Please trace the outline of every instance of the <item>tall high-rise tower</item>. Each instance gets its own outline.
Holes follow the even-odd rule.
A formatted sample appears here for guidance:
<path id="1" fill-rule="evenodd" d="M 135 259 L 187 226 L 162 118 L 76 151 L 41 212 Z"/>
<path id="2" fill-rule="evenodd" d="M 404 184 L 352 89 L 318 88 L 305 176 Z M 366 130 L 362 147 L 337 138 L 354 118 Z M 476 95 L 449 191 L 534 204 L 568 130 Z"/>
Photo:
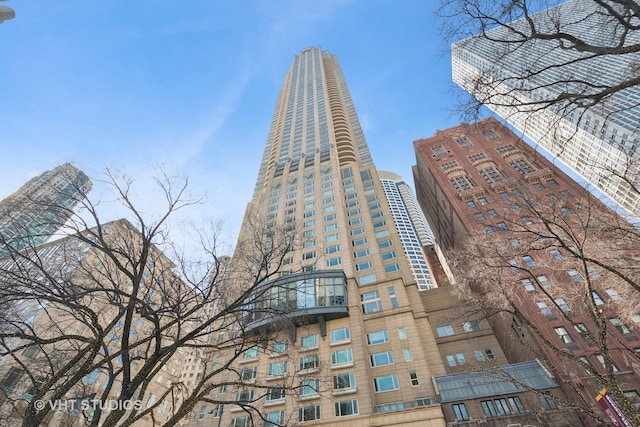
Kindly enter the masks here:
<path id="1" fill-rule="evenodd" d="M 0 256 L 4 256 L 13 251 L 42 244 L 52 236 L 71 216 L 73 209 L 82 198 L 90 191 L 92 184 L 87 175 L 69 163 L 67 163 L 32 178 L 15 192 L 4 199 L 0 203 Z"/>
<path id="2" fill-rule="evenodd" d="M 413 425 L 445 426 L 444 418 L 437 401 L 437 392 L 430 378 L 445 372 L 426 313 L 420 299 L 418 285 L 410 267 L 377 171 L 373 163 L 337 58 L 321 48 L 308 48 L 295 57 L 279 95 L 252 199 L 248 206 L 247 216 L 256 216 L 269 227 L 298 225 L 303 239 L 302 247 L 289 253 L 279 279 L 264 285 L 272 287 L 268 304 L 277 307 L 286 307 L 287 317 L 295 326 L 282 327 L 282 318 L 260 318 L 246 326 L 247 334 L 256 328 L 271 344 L 247 353 L 240 366 L 249 379 L 245 389 L 230 391 L 239 393 L 237 399 L 262 396 L 253 404 L 267 420 L 279 426 L 314 420 L 314 425 Z M 247 425 L 251 416 L 235 407 L 223 411 L 204 405 L 200 409 L 201 419 L 223 417 L 221 425 Z M 281 390 L 283 383 L 300 387 L 296 392 Z M 272 384 L 266 392 L 254 385 L 262 381 Z M 250 224 L 244 224 L 240 236 L 251 235 Z"/>
<path id="3" fill-rule="evenodd" d="M 586 0 L 572 0 L 528 17 L 531 21 L 520 20 L 487 31 L 485 36 L 476 36 L 454 43 L 452 47 L 453 81 L 459 85 L 529 138 L 568 166 L 592 185 L 637 217 L 640 213 L 640 196 L 637 189 L 640 172 L 638 168 L 640 137 L 640 85 L 625 83 L 633 76 L 637 77 L 638 55 L 634 48 L 622 54 L 622 46 L 637 46 L 640 41 L 640 31 L 634 28 L 625 29 L 622 21 L 598 2 Z M 526 44 L 501 42 L 495 40 L 518 40 L 517 32 L 530 33 L 529 23 L 534 23 L 540 32 L 568 34 L 560 40 L 538 38 Z M 604 47 L 600 50 L 574 49 L 562 44 L 573 36 Z M 620 54 L 605 54 L 620 42 Z M 612 4 L 613 11 L 623 6 Z"/>

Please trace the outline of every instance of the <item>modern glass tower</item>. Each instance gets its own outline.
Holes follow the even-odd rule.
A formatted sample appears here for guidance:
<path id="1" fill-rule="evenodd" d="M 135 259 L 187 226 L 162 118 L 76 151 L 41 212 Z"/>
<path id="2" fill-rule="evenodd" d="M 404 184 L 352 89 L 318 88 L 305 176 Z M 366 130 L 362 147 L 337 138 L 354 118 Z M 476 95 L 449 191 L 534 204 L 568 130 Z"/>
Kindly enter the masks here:
<path id="1" fill-rule="evenodd" d="M 637 73 L 638 53 L 599 55 L 560 47 L 557 41 L 537 40 L 526 45 L 495 42 L 489 39 L 502 39 L 510 37 L 503 26 L 487 31 L 487 37 L 476 36 L 454 43 L 452 47 L 453 80 L 464 89 L 541 147 L 560 160 L 597 189 L 609 197 L 636 217 L 640 216 L 640 195 L 637 190 L 640 174 L 638 167 L 640 138 L 640 86 L 635 84 L 604 98 L 591 107 L 586 100 L 583 106 L 561 102 L 567 92 L 589 94 L 607 87 L 614 87 Z M 578 36 L 596 44 L 607 45 L 607 37 L 620 38 L 620 25 L 607 13 L 599 13 L 596 2 L 588 0 L 572 0 L 529 17 L 541 28 L 547 28 L 559 21 L 563 26 L 558 31 Z M 640 31 L 630 30 L 626 35 L 626 44 L 640 43 Z M 527 31 L 525 21 L 516 21 L 508 25 Z M 541 109 L 547 100 L 553 106 Z"/>
<path id="2" fill-rule="evenodd" d="M 73 209 L 92 188 L 92 184 L 87 175 L 69 163 L 67 163 L 45 172 L 31 179 L 11 195 L 0 201 L 0 256 L 4 256 L 14 251 L 37 246 L 48 240 L 71 216 Z"/>
<path id="3" fill-rule="evenodd" d="M 258 329 L 276 344 L 251 353 L 239 363 L 258 382 L 275 378 L 274 383 L 300 384 L 299 392 L 285 395 L 283 391 L 267 390 L 265 399 L 254 403 L 265 417 L 276 424 L 290 425 L 312 420 L 315 425 L 363 425 L 445 426 L 432 378 L 445 372 L 419 293 L 419 286 L 413 274 L 379 176 L 371 157 L 337 58 L 321 48 L 309 48 L 294 57 L 278 98 L 253 196 L 247 210 L 274 228 L 295 223 L 303 238 L 302 247 L 291 252 L 278 279 L 273 282 L 270 303 L 287 307 L 287 316 L 296 326 L 279 329 L 278 321 L 263 317 L 248 325 L 246 330 Z M 201 409 L 202 418 L 221 417 L 222 425 L 246 426 L 250 417 L 243 411 L 216 411 L 206 406 Z M 238 391 L 256 397 L 261 390 L 253 390 Z M 250 235 L 251 230 L 243 225 L 240 235 Z"/>

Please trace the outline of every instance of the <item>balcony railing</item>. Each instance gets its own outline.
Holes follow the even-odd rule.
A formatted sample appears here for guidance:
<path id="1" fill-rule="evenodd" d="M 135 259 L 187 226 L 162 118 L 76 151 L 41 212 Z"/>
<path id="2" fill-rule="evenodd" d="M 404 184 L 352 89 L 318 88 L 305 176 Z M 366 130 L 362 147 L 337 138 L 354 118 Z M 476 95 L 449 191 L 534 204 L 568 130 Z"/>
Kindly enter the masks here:
<path id="1" fill-rule="evenodd" d="M 247 332 L 262 333 L 276 327 L 279 322 L 286 320 L 292 321 L 296 326 L 318 323 L 323 326 L 325 321 L 348 316 L 347 282 L 343 270 L 323 270 L 311 272 L 287 275 L 262 284 L 256 288 L 252 308 L 247 315 Z"/>

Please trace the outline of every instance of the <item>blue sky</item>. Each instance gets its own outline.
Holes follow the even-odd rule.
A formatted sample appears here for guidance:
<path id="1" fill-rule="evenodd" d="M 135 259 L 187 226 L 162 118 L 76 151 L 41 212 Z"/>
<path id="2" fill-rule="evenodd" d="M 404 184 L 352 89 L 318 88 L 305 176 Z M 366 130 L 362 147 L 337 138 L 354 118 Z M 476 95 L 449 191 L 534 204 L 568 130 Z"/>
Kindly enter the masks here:
<path id="1" fill-rule="evenodd" d="M 10 194 L 30 177 L 70 160 L 91 176 L 98 176 L 107 166 L 138 180 L 138 201 L 150 214 L 161 207 L 159 197 L 149 189 L 150 179 L 162 167 L 171 175 L 188 175 L 194 194 L 207 193 L 206 203 L 188 213 L 195 218 L 208 217 L 223 221 L 231 240 L 235 239 L 246 204 L 250 200 L 277 96 L 294 55 L 309 46 L 321 46 L 339 58 L 377 168 L 399 173 L 412 184 L 411 167 L 415 161 L 411 142 L 458 124 L 459 119 L 450 113 L 453 103 L 448 45 L 438 35 L 432 12 L 436 1 L 390 0 L 329 0 L 314 2 L 303 0 L 243 1 L 190 0 L 185 2 L 166 2 L 147 0 L 82 2 L 78 0 L 45 0 L 22 2 L 14 0 L 4 4 L 16 10 L 16 18 L 0 25 L 2 52 L 0 63 L 0 147 L 0 198 Z M 92 197 L 100 197 L 103 191 L 97 183 Z M 107 211 L 104 220 L 117 214 Z"/>

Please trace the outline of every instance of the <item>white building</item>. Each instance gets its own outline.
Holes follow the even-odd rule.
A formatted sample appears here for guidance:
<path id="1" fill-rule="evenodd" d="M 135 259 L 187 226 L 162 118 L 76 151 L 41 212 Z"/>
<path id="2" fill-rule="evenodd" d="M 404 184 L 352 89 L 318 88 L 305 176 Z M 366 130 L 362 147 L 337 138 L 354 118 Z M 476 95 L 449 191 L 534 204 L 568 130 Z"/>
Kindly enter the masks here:
<path id="1" fill-rule="evenodd" d="M 640 61 L 638 53 L 607 55 L 597 55 L 559 47 L 558 41 L 536 40 L 525 43 L 503 43 L 489 40 L 514 38 L 514 30 L 528 31 L 526 23 L 521 20 L 487 31 L 485 36 L 476 36 L 454 43 L 452 47 L 453 80 L 480 101 L 541 147 L 563 162 L 594 187 L 608 196 L 635 216 L 640 216 L 640 196 L 637 189 L 640 178 L 638 166 L 640 135 L 640 87 L 636 84 L 599 99 L 594 104 L 590 96 L 605 87 L 613 87 L 638 74 L 637 66 Z M 560 23 L 560 31 L 579 36 L 588 42 L 605 46 L 620 40 L 620 26 L 604 13 L 598 13 L 598 6 L 592 0 L 573 0 L 531 16 L 539 29 L 551 33 L 559 32 L 555 25 Z M 624 45 L 639 45 L 640 31 L 629 30 Z M 586 95 L 583 99 L 564 100 L 568 92 Z"/>

